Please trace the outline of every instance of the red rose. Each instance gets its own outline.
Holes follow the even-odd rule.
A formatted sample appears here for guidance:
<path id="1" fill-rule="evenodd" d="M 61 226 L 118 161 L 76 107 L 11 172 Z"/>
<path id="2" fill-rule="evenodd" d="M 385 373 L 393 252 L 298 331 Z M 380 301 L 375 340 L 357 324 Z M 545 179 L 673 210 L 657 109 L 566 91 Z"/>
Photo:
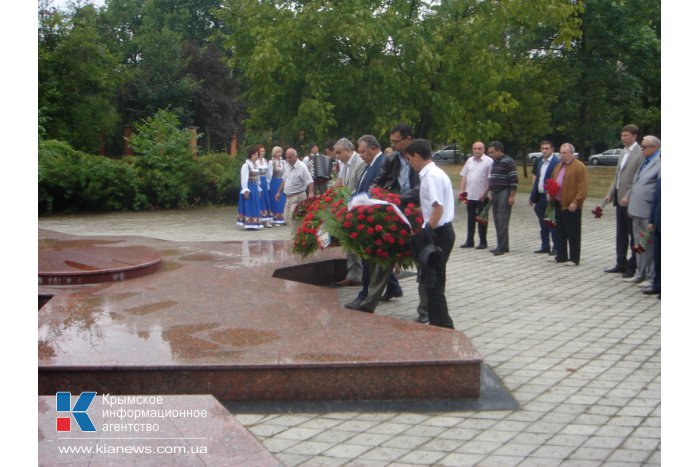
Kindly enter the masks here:
<path id="1" fill-rule="evenodd" d="M 367 217 L 367 221 L 370 223 L 374 223 L 374 216 L 371 215 Z"/>
<path id="2" fill-rule="evenodd" d="M 397 226 L 394 224 L 392 224 L 389 228 L 390 231 L 394 232 L 398 230 L 398 226 Z"/>
<path id="3" fill-rule="evenodd" d="M 379 224 L 377 224 L 376 226 L 375 224 L 375 229 L 377 232 L 381 232 L 383 230 L 383 226 Z"/>
<path id="4" fill-rule="evenodd" d="M 401 229 L 399 232 L 399 234 L 403 236 L 407 236 L 408 234 L 408 233 L 405 229 Z"/>
<path id="5" fill-rule="evenodd" d="M 348 220 L 352 220 L 353 216 L 353 214 L 351 213 L 347 213 L 345 217 L 347 221 Z"/>
<path id="6" fill-rule="evenodd" d="M 375 232 L 375 230 L 371 227 L 367 229 L 368 236 L 369 235 L 373 235 Z"/>
<path id="7" fill-rule="evenodd" d="M 363 230 L 365 227 L 365 225 L 363 224 L 359 224 L 357 228 L 359 230 Z"/>
<path id="8" fill-rule="evenodd" d="M 349 221 L 346 221 L 343 225 L 343 227 L 347 229 L 351 227 L 352 225 L 353 224 Z"/>
<path id="9" fill-rule="evenodd" d="M 373 252 L 372 251 L 371 247 L 366 247 L 364 250 L 365 253 L 369 255 Z"/>
<path id="10" fill-rule="evenodd" d="M 381 239 L 377 239 L 374 241 L 375 245 L 380 246 L 384 243 L 383 242 Z"/>
<path id="11" fill-rule="evenodd" d="M 365 220 L 366 216 L 363 214 L 359 214 L 357 217 L 358 220 L 361 221 Z"/>
<path id="12" fill-rule="evenodd" d="M 406 242 L 403 238 L 399 238 L 398 240 L 398 244 L 402 246 L 403 246 L 407 243 Z"/>
<path id="13" fill-rule="evenodd" d="M 356 239 L 358 237 L 359 233 L 357 232 L 352 232 L 350 235 L 350 236 L 352 239 Z"/>

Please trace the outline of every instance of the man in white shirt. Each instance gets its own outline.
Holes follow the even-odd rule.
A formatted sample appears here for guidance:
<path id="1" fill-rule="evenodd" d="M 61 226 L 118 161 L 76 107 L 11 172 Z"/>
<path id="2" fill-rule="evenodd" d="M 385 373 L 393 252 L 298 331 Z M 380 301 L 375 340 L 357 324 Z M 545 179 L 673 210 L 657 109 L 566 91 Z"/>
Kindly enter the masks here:
<path id="1" fill-rule="evenodd" d="M 452 225 L 455 209 L 453 189 L 449 178 L 445 172 L 432 161 L 432 148 L 428 140 L 414 139 L 406 149 L 406 156 L 412 168 L 420 174 L 420 201 L 422 213 L 424 220 L 423 228 L 416 236 L 424 246 L 418 253 L 419 261 L 424 255 L 424 250 L 433 244 L 435 248 L 434 256 L 418 267 L 431 269 L 434 274 L 430 280 L 425 280 L 425 285 L 428 298 L 428 317 L 431 325 L 455 329 L 449 314 L 445 294 L 446 270 L 446 263 L 454 246 L 455 234 Z"/>
<path id="2" fill-rule="evenodd" d="M 485 155 L 485 146 L 483 142 L 479 141 L 473 143 L 472 150 L 473 156 L 466 161 L 461 171 L 460 193 L 467 193 L 467 237 L 465 243 L 459 246 L 462 248 L 471 248 L 475 246 L 474 237 L 477 216 L 483 207 L 489 188 L 489 183 L 488 179 L 493 161 L 489 156 Z M 478 227 L 479 243 L 476 249 L 483 249 L 487 248 L 487 225 L 479 224 Z"/>
<path id="3" fill-rule="evenodd" d="M 283 180 L 275 196 L 275 200 L 279 200 L 282 192 L 284 192 L 286 199 L 284 210 L 284 222 L 292 226 L 293 214 L 297 204 L 304 200 L 313 194 L 313 180 L 306 165 L 298 160 L 297 151 L 293 148 L 288 148 L 285 154 L 287 164 L 284 169 Z"/>

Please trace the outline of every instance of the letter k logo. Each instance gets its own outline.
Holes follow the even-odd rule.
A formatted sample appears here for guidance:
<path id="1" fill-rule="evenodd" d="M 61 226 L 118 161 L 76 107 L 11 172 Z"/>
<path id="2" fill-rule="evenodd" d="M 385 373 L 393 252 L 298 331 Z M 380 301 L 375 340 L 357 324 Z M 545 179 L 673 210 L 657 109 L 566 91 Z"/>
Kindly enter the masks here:
<path id="1" fill-rule="evenodd" d="M 96 395 L 96 392 L 82 392 L 71 410 L 71 392 L 56 392 L 56 408 L 57 412 L 68 412 L 72 414 L 81 431 L 86 432 L 94 432 L 96 430 L 90 418 L 86 412 Z M 56 427 L 57 431 L 71 431 L 70 417 L 57 417 L 56 421 L 57 423 Z"/>

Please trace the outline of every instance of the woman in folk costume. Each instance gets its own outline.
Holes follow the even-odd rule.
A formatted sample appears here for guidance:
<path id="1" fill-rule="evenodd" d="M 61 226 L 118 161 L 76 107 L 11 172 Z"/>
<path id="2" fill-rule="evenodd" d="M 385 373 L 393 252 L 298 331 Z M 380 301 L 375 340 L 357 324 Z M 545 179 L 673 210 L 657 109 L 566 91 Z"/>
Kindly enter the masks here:
<path id="1" fill-rule="evenodd" d="M 263 228 L 261 214 L 262 190 L 260 186 L 260 177 L 256 162 L 258 157 L 258 149 L 254 148 L 248 151 L 247 159 L 241 167 L 241 190 L 239 195 L 238 214 L 238 220 L 237 224 L 242 226 L 247 230 L 257 230 Z"/>
<path id="2" fill-rule="evenodd" d="M 260 186 L 262 191 L 261 204 L 261 217 L 264 227 L 271 228 L 273 219 L 270 207 L 269 196 L 270 191 L 268 185 L 269 179 L 267 178 L 268 166 L 268 162 L 265 158 L 265 147 L 261 144 L 257 145 L 258 155 L 258 159 L 256 162 L 260 177 Z"/>
<path id="3" fill-rule="evenodd" d="M 273 218 L 273 225 L 279 226 L 284 224 L 284 206 L 287 199 L 282 192 L 279 201 L 275 200 L 275 195 L 279 190 L 282 180 L 284 169 L 287 164 L 282 156 L 283 152 L 282 147 L 276 146 L 272 150 L 271 159 L 268 163 L 268 170 L 267 177 L 269 181 L 269 198 L 270 208 Z"/>

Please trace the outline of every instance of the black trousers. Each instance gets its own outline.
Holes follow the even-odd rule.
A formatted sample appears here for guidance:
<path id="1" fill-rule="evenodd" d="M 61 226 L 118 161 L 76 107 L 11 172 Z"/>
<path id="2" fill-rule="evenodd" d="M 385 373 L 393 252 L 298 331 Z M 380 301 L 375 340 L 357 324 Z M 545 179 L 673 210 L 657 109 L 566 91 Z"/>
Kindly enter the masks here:
<path id="1" fill-rule="evenodd" d="M 483 201 L 475 200 L 468 200 L 466 207 L 467 211 L 467 235 L 466 244 L 470 246 L 474 246 L 474 241 L 475 227 L 478 231 L 479 243 L 481 245 L 487 246 L 487 225 L 477 224 L 475 219 L 483 207 L 484 203 Z"/>
<path id="2" fill-rule="evenodd" d="M 538 193 L 536 196 L 536 201 L 534 205 L 534 211 L 537 215 L 540 227 L 540 231 L 541 243 L 540 248 L 549 251 L 551 249 L 558 250 L 558 243 L 555 228 L 551 227 L 544 222 L 545 213 L 549 202 L 545 193 Z M 552 245 L 550 249 L 550 236 Z"/>
<path id="3" fill-rule="evenodd" d="M 562 210 L 561 202 L 555 201 L 556 217 L 556 231 L 558 240 L 557 261 L 562 262 L 571 261 L 579 265 L 580 259 L 581 233 L 582 209 L 578 208 L 575 212 L 571 212 L 567 209 Z"/>
<path id="4" fill-rule="evenodd" d="M 629 272 L 634 272 L 636 269 L 636 255 L 630 251 L 635 243 L 632 225 L 632 218 L 628 215 L 627 208 L 616 204 L 616 265 L 621 268 L 625 268 Z M 629 247 L 631 257 L 628 260 L 627 255 Z"/>
<path id="5" fill-rule="evenodd" d="M 446 265 L 455 242 L 455 233 L 451 223 L 447 223 L 441 227 L 434 229 L 435 237 L 434 241 L 435 245 L 443 250 L 444 254 L 444 260 L 438 269 L 437 280 L 432 287 L 426 287 L 428 303 L 428 315 L 430 324 L 436 326 L 454 329 L 453 321 L 449 315 L 447 303 L 445 295 L 446 271 Z"/>

